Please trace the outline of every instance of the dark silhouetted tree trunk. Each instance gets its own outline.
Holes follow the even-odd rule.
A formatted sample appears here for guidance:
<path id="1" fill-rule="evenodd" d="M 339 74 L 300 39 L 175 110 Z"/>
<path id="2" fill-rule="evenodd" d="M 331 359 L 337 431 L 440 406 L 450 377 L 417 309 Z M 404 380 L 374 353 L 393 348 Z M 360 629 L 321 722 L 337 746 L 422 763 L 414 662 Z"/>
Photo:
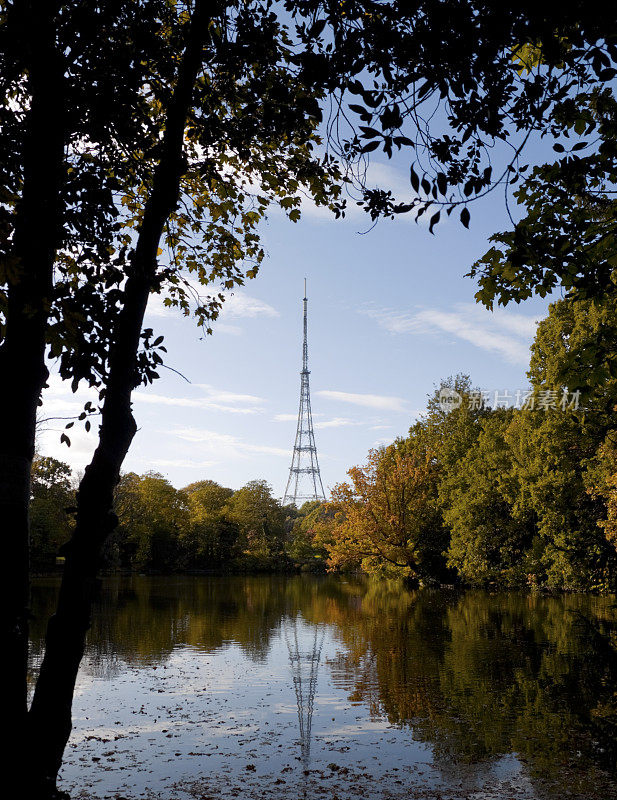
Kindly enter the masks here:
<path id="1" fill-rule="evenodd" d="M 36 410 L 48 374 L 45 365 L 45 340 L 55 255 L 61 232 L 61 193 L 64 157 L 62 56 L 56 50 L 55 19 L 57 3 L 33 0 L 13 9 L 13 31 L 20 34 L 30 99 L 22 157 L 23 177 L 21 196 L 15 211 L 12 272 L 8 293 L 4 339 L 0 348 L 0 418 L 3 424 L 0 440 L 0 517 L 3 532 L 2 549 L 5 568 L 3 578 L 3 662 L 8 668 L 8 690 L 3 704 L 5 728 L 9 734 L 9 749 L 21 750 L 27 711 L 27 673 L 29 594 L 29 523 L 30 475 L 35 443 Z"/>
<path id="2" fill-rule="evenodd" d="M 45 653 L 29 716 L 29 728 L 34 751 L 33 792 L 40 798 L 54 796 L 57 776 L 72 726 L 71 711 L 74 688 L 90 621 L 92 604 L 103 544 L 118 522 L 113 510 L 113 493 L 118 482 L 121 467 L 136 431 L 131 405 L 131 392 L 138 383 L 137 356 L 145 311 L 157 270 L 157 250 L 166 220 L 178 203 L 180 179 L 185 168 L 183 145 L 185 125 L 192 101 L 193 90 L 201 65 L 202 50 L 208 27 L 208 20 L 202 0 L 197 0 L 189 28 L 188 38 L 174 91 L 167 113 L 167 122 L 161 157 L 146 206 L 131 264 L 131 273 L 124 290 L 124 300 L 110 358 L 109 377 L 102 413 L 99 444 L 79 486 L 77 521 L 73 537 L 65 549 L 66 560 L 57 609 L 48 626 Z"/>

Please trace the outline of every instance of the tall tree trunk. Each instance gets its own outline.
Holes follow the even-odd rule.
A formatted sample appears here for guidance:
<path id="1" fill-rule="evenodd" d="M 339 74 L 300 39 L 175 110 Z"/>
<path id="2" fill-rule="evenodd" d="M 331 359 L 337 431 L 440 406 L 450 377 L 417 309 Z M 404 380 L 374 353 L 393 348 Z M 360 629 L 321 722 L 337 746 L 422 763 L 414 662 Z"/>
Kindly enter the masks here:
<path id="1" fill-rule="evenodd" d="M 56 3 L 34 0 L 13 9 L 13 29 L 20 38 L 28 71 L 28 88 L 31 99 L 24 140 L 22 196 L 16 209 L 13 248 L 16 278 L 9 284 L 5 334 L 0 350 L 0 374 L 3 380 L 0 395 L 0 415 L 3 425 L 0 441 L 0 514 L 4 535 L 2 541 L 5 569 L 2 581 L 2 621 L 3 663 L 8 666 L 8 681 L 4 707 L 5 728 L 9 733 L 9 749 L 22 754 L 27 708 L 27 673 L 29 594 L 29 525 L 30 475 L 35 443 L 36 412 L 42 389 L 48 375 L 45 365 L 45 339 L 54 262 L 61 231 L 61 192 L 64 165 L 63 82 L 62 56 L 57 52 L 55 30 Z M 16 763 L 9 751 L 10 763 Z"/>
<path id="2" fill-rule="evenodd" d="M 72 726 L 71 712 L 74 689 L 90 622 L 94 592 L 103 544 L 118 522 L 113 510 L 113 493 L 118 482 L 121 467 L 136 431 L 131 405 L 131 392 L 139 382 L 137 358 L 144 315 L 157 270 L 157 250 L 166 220 L 178 203 L 180 180 L 185 168 L 183 145 L 186 121 L 192 102 L 193 90 L 202 62 L 202 51 L 208 28 L 204 0 L 197 0 L 189 27 L 187 43 L 168 110 L 161 157 L 146 206 L 131 263 L 131 273 L 125 285 L 123 305 L 114 339 L 97 448 L 79 487 L 77 521 L 73 537 L 65 549 L 66 559 L 57 609 L 48 626 L 45 653 L 29 715 L 29 727 L 34 755 L 31 790 L 36 798 L 57 797 L 56 780 Z"/>

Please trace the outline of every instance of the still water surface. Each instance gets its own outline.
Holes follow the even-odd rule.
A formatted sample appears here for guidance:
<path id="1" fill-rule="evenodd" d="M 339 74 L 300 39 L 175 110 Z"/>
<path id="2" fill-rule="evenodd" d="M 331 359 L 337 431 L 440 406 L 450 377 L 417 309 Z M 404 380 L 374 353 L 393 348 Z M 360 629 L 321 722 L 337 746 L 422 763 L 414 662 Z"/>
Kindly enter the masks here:
<path id="1" fill-rule="evenodd" d="M 303 577 L 139 577 L 104 579 L 75 698 L 73 731 L 62 772 L 62 786 L 76 798 L 174 798 L 403 798 L 427 800 L 551 800 L 561 798 L 617 800 L 617 608 L 615 598 L 405 590 L 394 583 Z M 32 675 L 40 662 L 45 620 L 53 607 L 58 582 L 40 579 L 33 592 Z"/>

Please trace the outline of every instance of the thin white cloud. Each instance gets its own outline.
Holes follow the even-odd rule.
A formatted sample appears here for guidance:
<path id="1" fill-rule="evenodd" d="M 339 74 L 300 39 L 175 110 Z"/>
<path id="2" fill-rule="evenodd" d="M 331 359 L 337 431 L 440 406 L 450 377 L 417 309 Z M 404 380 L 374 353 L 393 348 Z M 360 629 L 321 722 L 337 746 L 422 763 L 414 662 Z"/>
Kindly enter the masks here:
<path id="1" fill-rule="evenodd" d="M 327 420 L 319 421 L 314 424 L 314 427 L 320 429 L 329 428 L 333 428 L 364 425 L 365 423 L 361 421 L 357 421 L 342 417 L 337 417 Z"/>
<path id="2" fill-rule="evenodd" d="M 139 403 L 154 405 L 182 407 L 221 411 L 239 414 L 250 414 L 262 412 L 267 401 L 263 398 L 255 395 L 232 392 L 202 383 L 192 384 L 193 389 L 200 392 L 200 396 L 170 396 L 142 390 L 137 390 L 132 393 L 132 398 Z M 86 399 L 96 403 L 97 397 L 96 393 L 86 388 L 79 390 L 76 394 L 72 393 L 69 381 L 63 381 L 57 373 L 53 373 L 48 380 L 48 387 L 43 394 L 43 406 L 40 413 L 41 418 L 76 415 L 82 411 Z"/>
<path id="3" fill-rule="evenodd" d="M 141 463 L 147 463 L 150 467 L 171 468 L 186 468 L 190 469 L 197 468 L 209 468 L 217 464 L 212 460 L 171 459 L 162 459 L 156 458 L 154 459 L 137 459 Z"/>
<path id="4" fill-rule="evenodd" d="M 179 311 L 173 307 L 169 307 L 164 304 L 164 300 L 166 296 L 164 293 L 158 294 L 154 293 L 149 296 L 146 312 L 146 317 L 166 317 L 168 318 Z"/>
<path id="5" fill-rule="evenodd" d="M 323 398 L 376 409 L 405 413 L 408 413 L 407 402 L 402 398 L 394 396 L 354 393 L 331 390 L 321 390 L 315 393 Z"/>
<path id="6" fill-rule="evenodd" d="M 39 416 L 43 419 L 58 416 L 78 416 L 83 410 L 83 403 L 78 400 L 69 399 L 65 396 L 61 395 L 45 394 L 44 408 L 40 412 Z"/>
<path id="7" fill-rule="evenodd" d="M 149 393 L 138 391 L 134 391 L 132 395 L 132 399 L 137 402 L 146 404 L 201 408 L 205 402 L 201 399 L 178 397 L 173 397 L 165 396 L 154 393 Z"/>
<path id="8" fill-rule="evenodd" d="M 72 393 L 69 381 L 63 381 L 57 373 L 52 373 L 43 394 L 43 405 L 38 415 L 42 422 L 37 432 L 37 448 L 40 452 L 70 464 L 73 469 L 81 469 L 89 463 L 98 441 L 98 425 L 101 417 L 95 416 L 91 419 L 92 427 L 90 432 L 85 431 L 81 422 L 77 421 L 74 427 L 66 431 L 71 441 L 71 448 L 60 442 L 60 436 L 65 430 L 63 418 L 75 417 L 81 413 L 86 400 L 97 401 L 96 393 L 85 389 Z M 219 389 L 209 384 L 195 384 L 191 386 L 192 396 L 170 396 L 147 391 L 134 391 L 133 396 L 137 407 L 150 406 L 159 408 L 162 413 L 172 413 L 171 409 L 195 409 L 245 415 L 263 413 L 266 401 L 258 396 Z M 209 468 L 215 461 L 200 459 L 201 453 L 193 460 L 188 453 L 186 458 L 155 458 L 144 462 L 156 468 L 174 467 L 197 468 Z M 255 451 L 248 445 L 248 451 Z"/>
<path id="9" fill-rule="evenodd" d="M 45 402 L 59 398 L 71 398 L 75 401 L 80 402 L 81 396 L 87 394 L 91 397 L 95 396 L 94 390 L 89 390 L 85 388 L 80 389 L 78 393 L 73 393 L 71 389 L 71 381 L 62 379 L 60 375 L 56 372 L 51 372 L 47 380 L 47 387 L 43 391 L 43 399 Z"/>
<path id="10" fill-rule="evenodd" d="M 215 324 L 216 326 L 216 331 L 219 333 L 223 333 L 234 336 L 240 336 L 243 331 L 240 326 L 222 323 L 217 321 Z"/>
<path id="11" fill-rule="evenodd" d="M 538 320 L 534 317 L 502 309 L 491 312 L 473 304 L 456 304 L 452 310 L 444 310 L 432 308 L 422 308 L 412 312 L 389 309 L 362 308 L 361 312 L 376 320 L 381 327 L 394 334 L 433 334 L 446 333 L 486 351 L 495 353 L 512 363 L 519 364 L 527 364 L 529 360 L 529 349 Z"/>
<path id="12" fill-rule="evenodd" d="M 98 404 L 98 392 L 85 386 L 79 388 L 75 394 L 71 389 L 71 382 L 63 380 L 59 374 L 52 372 L 47 381 L 47 388 L 43 389 L 42 398 L 43 403 L 36 414 L 40 429 L 37 433 L 37 438 L 48 428 L 58 428 L 63 425 L 62 419 L 68 422 L 71 418 L 75 418 L 84 411 L 84 406 L 87 401 L 91 401 L 96 408 Z M 95 417 L 92 425 L 96 425 L 96 417 Z M 76 428 L 82 424 L 80 422 Z"/>
<path id="13" fill-rule="evenodd" d="M 216 399 L 218 402 L 230 404 L 237 403 L 261 405 L 265 403 L 264 399 L 258 396 L 247 394 L 231 392 L 224 390 L 218 389 L 209 384 L 196 383 L 195 386 L 207 392 L 211 399 Z"/>
<path id="14" fill-rule="evenodd" d="M 88 434 L 79 422 L 74 428 L 66 430 L 62 423 L 55 423 L 53 427 L 47 427 L 37 432 L 36 446 L 38 452 L 69 464 L 73 470 L 81 470 L 90 462 L 98 441 L 98 425 L 96 417 L 93 421 L 92 429 Z M 66 433 L 71 443 L 70 447 L 60 441 L 61 433 Z"/>
<path id="15" fill-rule="evenodd" d="M 226 296 L 225 302 L 221 314 L 221 318 L 245 318 L 268 317 L 272 318 L 280 316 L 279 312 L 272 306 L 265 302 L 256 298 L 250 296 L 243 292 L 236 292 Z"/>
<path id="16" fill-rule="evenodd" d="M 133 392 L 133 397 L 136 402 L 154 405 L 172 406 L 224 412 L 238 414 L 254 414 L 262 411 L 265 402 L 262 398 L 251 395 L 239 394 L 217 389 L 207 384 L 194 384 L 199 389 L 204 393 L 202 397 L 175 397 L 162 395 L 150 392 L 138 391 Z"/>
<path id="17" fill-rule="evenodd" d="M 81 470 L 89 463 L 98 441 L 98 428 L 100 417 L 94 415 L 91 419 L 92 428 L 90 432 L 85 431 L 82 422 L 76 421 L 73 428 L 66 429 L 64 425 L 83 412 L 85 403 L 90 400 L 96 406 L 98 402 L 98 396 L 96 392 L 85 387 L 80 389 L 75 394 L 71 390 L 71 382 L 62 380 L 58 373 L 52 372 L 47 381 L 47 385 L 42 394 L 43 405 L 38 409 L 37 416 L 39 423 L 36 434 L 36 448 L 41 454 L 55 458 L 70 465 L 73 470 Z M 60 441 L 60 437 L 65 432 L 71 442 L 70 447 Z"/>
<path id="18" fill-rule="evenodd" d="M 290 457 L 290 450 L 286 448 L 280 448 L 268 445 L 254 444 L 243 440 L 236 436 L 208 430 L 188 427 L 169 431 L 170 434 L 190 443 L 198 444 L 201 451 L 210 452 L 217 456 L 221 461 L 230 458 L 244 458 L 259 454 Z"/>
<path id="19" fill-rule="evenodd" d="M 280 317 L 279 312 L 271 305 L 242 291 L 229 292 L 223 291 L 225 299 L 219 317 L 212 324 L 215 331 L 232 335 L 238 335 L 242 334 L 242 328 L 237 325 L 229 324 L 226 320 L 251 319 L 263 317 L 271 318 Z M 150 296 L 147 309 L 147 315 L 155 317 L 168 317 L 178 311 L 173 307 L 164 306 L 165 290 L 160 294 L 154 294 Z M 209 295 L 218 294 L 219 290 L 215 285 L 209 286 L 203 286 L 193 279 L 189 279 L 188 282 L 195 297 L 199 296 L 203 298 Z"/>

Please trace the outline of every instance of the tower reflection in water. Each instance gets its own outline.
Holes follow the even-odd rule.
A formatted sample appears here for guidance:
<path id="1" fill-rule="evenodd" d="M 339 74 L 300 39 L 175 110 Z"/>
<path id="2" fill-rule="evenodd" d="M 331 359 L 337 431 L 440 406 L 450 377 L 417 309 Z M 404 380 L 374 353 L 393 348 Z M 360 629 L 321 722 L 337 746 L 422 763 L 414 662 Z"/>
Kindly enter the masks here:
<path id="1" fill-rule="evenodd" d="M 282 623 L 283 632 L 289 655 L 290 668 L 296 697 L 299 728 L 300 758 L 305 776 L 308 776 L 310 765 L 312 721 L 319 666 L 325 635 L 325 625 L 307 625 L 299 613 L 295 618 L 287 617 Z"/>

